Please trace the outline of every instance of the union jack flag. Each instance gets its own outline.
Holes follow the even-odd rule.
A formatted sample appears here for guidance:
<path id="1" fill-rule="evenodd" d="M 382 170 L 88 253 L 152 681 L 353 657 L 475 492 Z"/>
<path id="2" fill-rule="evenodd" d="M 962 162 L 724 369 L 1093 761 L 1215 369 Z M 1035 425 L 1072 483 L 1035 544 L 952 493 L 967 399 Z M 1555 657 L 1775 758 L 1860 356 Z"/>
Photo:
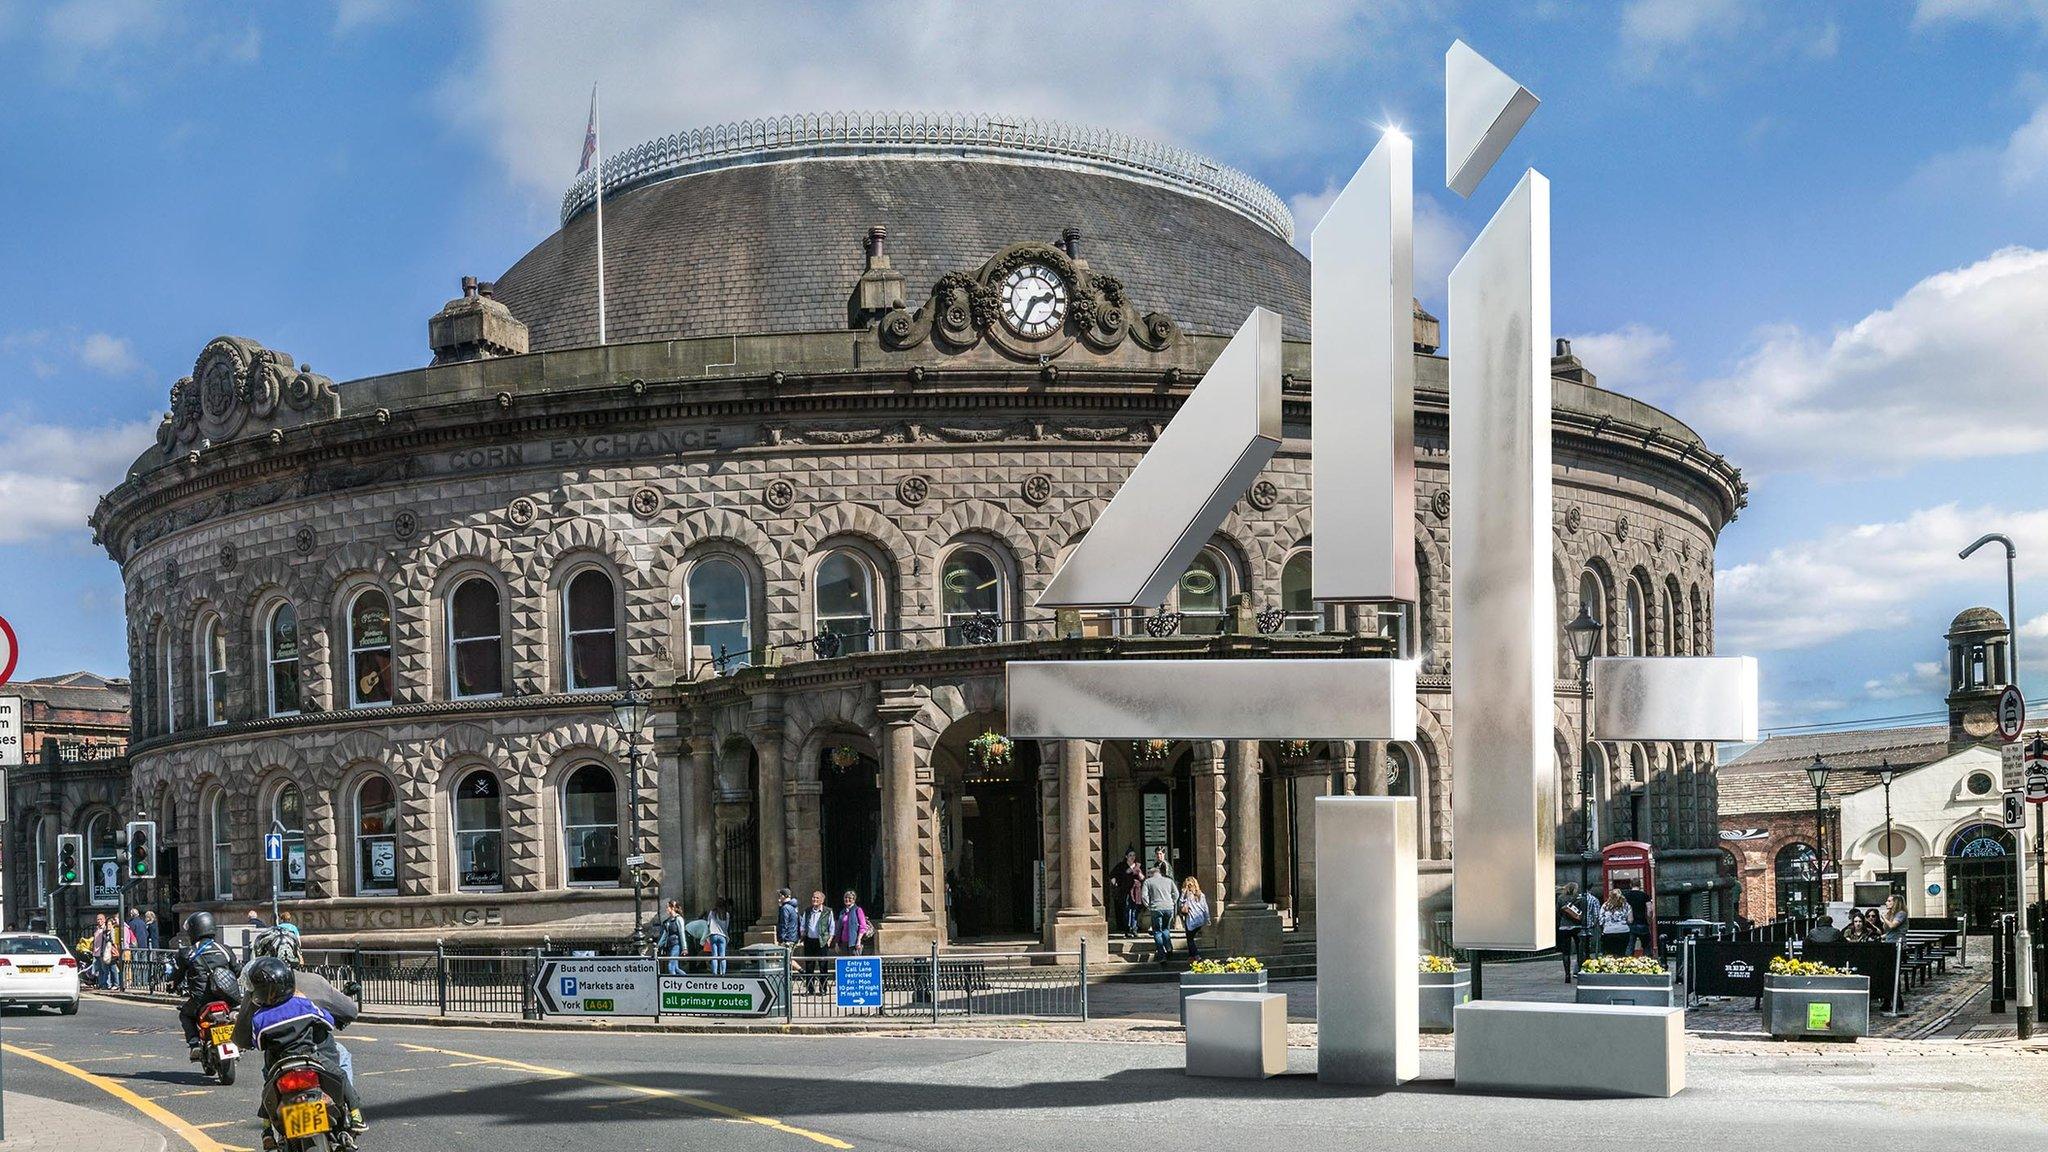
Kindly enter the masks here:
<path id="1" fill-rule="evenodd" d="M 580 163 L 576 174 L 580 175 L 591 168 L 598 149 L 596 89 L 593 85 L 593 92 Z"/>

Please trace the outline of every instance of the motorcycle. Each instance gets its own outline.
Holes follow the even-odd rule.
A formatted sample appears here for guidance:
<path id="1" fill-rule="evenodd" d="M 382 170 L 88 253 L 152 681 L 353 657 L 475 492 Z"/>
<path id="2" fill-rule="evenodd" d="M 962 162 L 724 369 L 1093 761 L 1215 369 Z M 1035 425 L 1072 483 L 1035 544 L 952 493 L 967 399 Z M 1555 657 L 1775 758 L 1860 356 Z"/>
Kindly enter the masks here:
<path id="1" fill-rule="evenodd" d="M 201 1065 L 205 1073 L 216 1078 L 224 1086 L 234 1084 L 240 1051 L 233 1041 L 235 1018 L 233 1009 L 224 1001 L 211 1001 L 203 1007 L 199 1020 L 202 1056 Z"/>
<path id="2" fill-rule="evenodd" d="M 265 1095 L 266 1134 L 263 1146 L 283 1152 L 317 1152 L 322 1143 L 333 1152 L 346 1152 L 357 1147 L 353 1134 L 348 1131 L 346 1109 L 339 1096 L 326 1090 L 325 1078 L 332 1075 L 316 1058 L 296 1056 L 279 1059 L 272 1069 Z"/>

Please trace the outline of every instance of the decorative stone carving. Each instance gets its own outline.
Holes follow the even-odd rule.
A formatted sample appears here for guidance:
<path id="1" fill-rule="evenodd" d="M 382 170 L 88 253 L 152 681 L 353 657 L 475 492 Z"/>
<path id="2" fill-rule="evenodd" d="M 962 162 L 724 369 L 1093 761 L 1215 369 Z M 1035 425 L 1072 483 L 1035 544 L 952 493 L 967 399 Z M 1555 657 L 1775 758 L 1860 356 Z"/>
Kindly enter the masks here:
<path id="1" fill-rule="evenodd" d="M 1095 274 L 1054 245 L 1034 242 L 1013 245 L 997 253 L 975 271 L 947 273 L 936 282 L 927 301 L 914 312 L 898 307 L 881 316 L 877 325 L 884 346 L 898 351 L 930 342 L 948 351 L 964 351 L 984 342 L 1023 361 L 1061 355 L 1079 341 L 1098 351 L 1110 351 L 1128 339 L 1150 351 L 1162 350 L 1179 340 L 1180 330 L 1171 318 L 1157 311 L 1139 316 L 1121 281 L 1111 276 Z M 1012 271 L 1027 264 L 1040 264 L 1058 274 L 1067 290 L 1064 322 L 1043 336 L 1031 339 L 1011 330 L 1000 320 L 1002 282 Z"/>
<path id="2" fill-rule="evenodd" d="M 902 478 L 897 485 L 897 494 L 900 501 L 907 506 L 914 507 L 924 504 L 929 494 L 929 480 L 920 474 Z"/>
<path id="3" fill-rule="evenodd" d="M 1565 530 L 1568 534 L 1577 534 L 1581 527 L 1583 516 L 1581 508 L 1575 504 L 1566 508 L 1563 521 Z"/>
<path id="4" fill-rule="evenodd" d="M 1617 541 L 1624 542 L 1628 541 L 1631 528 L 1631 524 L 1625 513 L 1616 517 L 1614 528 L 1614 536 Z"/>
<path id="5" fill-rule="evenodd" d="M 633 491 L 629 502 L 632 513 L 641 520 L 649 520 L 655 517 L 660 510 L 662 503 L 660 491 L 652 487 L 643 487 Z"/>
<path id="6" fill-rule="evenodd" d="M 1270 480 L 1261 479 L 1252 485 L 1247 495 L 1247 501 L 1255 510 L 1266 511 L 1271 509 L 1278 503 L 1279 493 L 1277 486 Z"/>
<path id="7" fill-rule="evenodd" d="M 1432 496 L 1430 502 L 1432 512 L 1439 520 L 1447 520 L 1451 511 L 1451 497 L 1448 489 L 1439 488 Z M 1570 525 L 1571 515 L 1567 514 L 1568 526 Z"/>
<path id="8" fill-rule="evenodd" d="M 314 528 L 309 525 L 302 525 L 295 530 L 293 539 L 295 550 L 301 555 L 308 555 L 313 551 L 317 538 Z"/>
<path id="9" fill-rule="evenodd" d="M 231 572 L 236 568 L 238 556 L 236 546 L 231 542 L 223 542 L 218 550 L 217 565 L 222 572 Z"/>
<path id="10" fill-rule="evenodd" d="M 1053 489 L 1053 479 L 1048 473 L 1035 473 L 1026 477 L 1020 485 L 1021 495 L 1026 502 L 1034 506 L 1041 506 L 1050 499 Z"/>
<path id="11" fill-rule="evenodd" d="M 529 497 L 520 496 L 511 501 L 507 508 L 507 520 L 516 527 L 526 527 L 533 523 L 537 515 L 536 505 Z"/>
<path id="12" fill-rule="evenodd" d="M 1660 526 L 1654 530 L 1652 540 L 1653 548 L 1660 552 L 1664 550 L 1667 540 L 1667 535 L 1665 529 Z"/>
<path id="13" fill-rule="evenodd" d="M 332 380 L 294 363 L 287 355 L 242 338 L 221 336 L 208 343 L 198 358 L 191 376 L 174 383 L 170 391 L 170 410 L 158 430 L 158 445 L 167 458 L 175 457 L 203 443 L 221 444 L 246 432 L 262 434 L 340 415 L 340 399 Z"/>
<path id="14" fill-rule="evenodd" d="M 765 486 L 762 498 L 765 505 L 773 511 L 785 511 L 795 503 L 797 493 L 794 484 L 786 479 L 775 479 Z"/>
<path id="15" fill-rule="evenodd" d="M 399 511 L 393 518 L 393 534 L 399 541 L 411 541 L 418 535 L 419 529 L 418 516 L 412 511 L 408 509 Z"/>

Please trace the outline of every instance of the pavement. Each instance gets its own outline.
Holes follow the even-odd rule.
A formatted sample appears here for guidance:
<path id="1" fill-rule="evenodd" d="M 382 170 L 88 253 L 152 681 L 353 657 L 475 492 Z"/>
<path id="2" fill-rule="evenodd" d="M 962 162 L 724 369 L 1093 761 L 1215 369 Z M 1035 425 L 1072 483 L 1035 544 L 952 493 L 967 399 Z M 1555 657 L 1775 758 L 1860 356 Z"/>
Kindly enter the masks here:
<path id="1" fill-rule="evenodd" d="M 4 1093 L 5 1138 L 0 1147 L 12 1152 L 79 1152 L 91 1149 L 127 1152 L 164 1152 L 168 1143 L 162 1131 L 126 1116 L 15 1090 Z"/>
<path id="2" fill-rule="evenodd" d="M 359 1024 L 346 1033 L 369 1106 L 368 1152 L 560 1152 L 567 1147 L 611 1150 L 1000 1149 L 1011 1152 L 1117 1148 L 1168 1142 L 1220 1147 L 1467 1150 L 1744 1149 L 1795 1144 L 1803 1152 L 1994 1143 L 2003 1150 L 2048 1150 L 2048 1055 L 1996 1043 L 1884 1040 L 1834 1046 L 1691 1040 L 1687 1091 L 1671 1101 L 1631 1101 L 1461 1094 L 1452 1086 L 1449 1038 L 1430 1038 L 1419 1080 L 1394 1092 L 1326 1088 L 1313 1079 L 1314 1050 L 1292 1049 L 1288 1074 L 1265 1082 L 1194 1080 L 1183 1075 L 1178 1044 L 926 1033 L 911 1037 L 593 1033 L 444 1024 Z M 232 1089 L 215 1085 L 184 1060 L 176 1019 L 166 1005 L 90 996 L 77 1017 L 14 1013 L 5 1020 L 8 1096 L 64 1103 L 155 1132 L 175 1152 L 248 1152 L 261 1141 L 252 1113 L 260 1086 L 253 1063 Z M 151 1142 L 66 1141 L 68 1149 L 153 1149 Z M 1133 1016 L 1123 1025 L 1178 1036 L 1171 1026 Z"/>

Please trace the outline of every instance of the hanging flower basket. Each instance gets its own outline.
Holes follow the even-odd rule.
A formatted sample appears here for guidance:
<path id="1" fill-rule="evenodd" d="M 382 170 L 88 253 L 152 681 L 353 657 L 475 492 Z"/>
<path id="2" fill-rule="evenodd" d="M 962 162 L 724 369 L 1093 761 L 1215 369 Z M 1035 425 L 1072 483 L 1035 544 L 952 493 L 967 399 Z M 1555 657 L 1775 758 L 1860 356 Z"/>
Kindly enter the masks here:
<path id="1" fill-rule="evenodd" d="M 1006 736 L 989 731 L 969 741 L 968 750 L 975 763 L 984 769 L 1005 767 L 1010 763 L 1012 754 L 1012 742 Z"/>
<path id="2" fill-rule="evenodd" d="M 1287 762 L 1294 763 L 1304 762 L 1309 758 L 1311 747 L 1310 741 L 1304 740 L 1287 740 L 1282 742 L 1281 751 L 1283 757 Z"/>
<path id="3" fill-rule="evenodd" d="M 1132 752 L 1134 760 L 1144 763 L 1154 763 L 1164 760 L 1171 745 L 1170 741 L 1161 739 L 1132 741 Z"/>
<path id="4" fill-rule="evenodd" d="M 841 745 L 832 749 L 830 753 L 830 761 L 834 767 L 843 770 L 850 769 L 858 764 L 861 758 L 860 753 L 852 747 L 847 745 Z"/>

